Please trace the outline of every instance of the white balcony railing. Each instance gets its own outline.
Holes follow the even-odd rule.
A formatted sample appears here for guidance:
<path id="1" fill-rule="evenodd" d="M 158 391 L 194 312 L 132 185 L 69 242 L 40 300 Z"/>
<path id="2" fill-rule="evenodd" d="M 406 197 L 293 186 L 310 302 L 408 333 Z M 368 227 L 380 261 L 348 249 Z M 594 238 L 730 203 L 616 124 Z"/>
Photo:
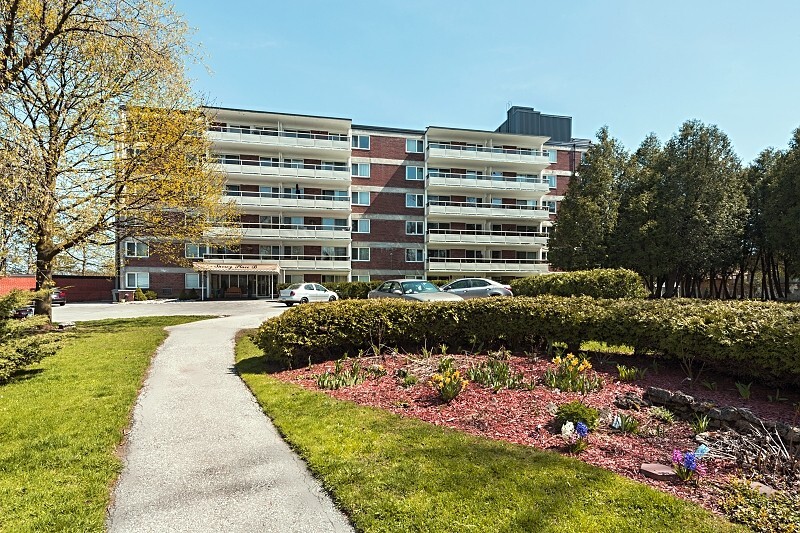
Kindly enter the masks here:
<path id="1" fill-rule="evenodd" d="M 284 224 L 254 223 L 248 223 L 246 222 L 241 224 L 241 234 L 243 238 L 293 239 L 308 240 L 349 241 L 351 238 L 351 228 L 346 226 L 316 225 Z"/>
<path id="2" fill-rule="evenodd" d="M 541 207 L 528 205 L 498 204 L 479 202 L 459 202 L 432 200 L 426 205 L 426 215 L 455 216 L 478 216 L 486 218 L 515 219 L 549 219 L 550 209 Z"/>
<path id="3" fill-rule="evenodd" d="M 540 232 L 508 231 L 466 230 L 437 229 L 427 229 L 427 242 L 432 243 L 455 244 L 474 244 L 491 245 L 495 244 L 506 245 L 525 245 L 544 246 L 548 243 L 549 233 Z"/>
<path id="4" fill-rule="evenodd" d="M 496 191 L 548 193 L 550 188 L 548 179 L 537 176 L 496 176 L 480 174 L 460 174 L 441 172 L 430 172 L 427 176 L 427 186 L 432 187 L 450 187 L 468 189 L 478 189 Z"/>
<path id="5" fill-rule="evenodd" d="M 548 271 L 548 261 L 539 259 L 502 259 L 480 258 L 451 258 L 429 257 L 427 261 L 427 270 L 431 272 L 472 273 L 513 273 L 517 274 L 532 273 L 543 273 Z"/>
<path id="6" fill-rule="evenodd" d="M 530 164 L 545 167 L 550 163 L 548 155 L 544 155 L 541 150 L 529 149 L 517 149 L 497 147 L 491 147 L 476 145 L 462 145 L 443 142 L 428 142 L 428 159 L 434 159 L 438 158 L 487 161 L 497 163 Z"/>
<path id="7" fill-rule="evenodd" d="M 223 141 L 248 144 L 269 145 L 292 148 L 309 148 L 327 150 L 350 150 L 350 140 L 348 135 L 331 133 L 319 134 L 306 131 L 281 130 L 257 127 L 228 127 L 211 125 L 208 130 L 208 136 L 213 141 Z"/>
<path id="8" fill-rule="evenodd" d="M 295 194 L 247 191 L 226 191 L 225 195 L 233 198 L 237 205 L 252 207 L 265 207 L 287 209 L 303 209 L 337 211 L 349 212 L 351 198 L 347 196 Z"/>
<path id="9" fill-rule="evenodd" d="M 224 162 L 218 163 L 220 171 L 230 174 L 250 175 L 274 178 L 285 178 L 291 181 L 304 180 L 331 181 L 349 183 L 351 178 L 349 167 L 335 167 L 327 165 L 289 165 L 271 164 L 255 161 L 249 162 L 243 161 L 239 163 Z"/>

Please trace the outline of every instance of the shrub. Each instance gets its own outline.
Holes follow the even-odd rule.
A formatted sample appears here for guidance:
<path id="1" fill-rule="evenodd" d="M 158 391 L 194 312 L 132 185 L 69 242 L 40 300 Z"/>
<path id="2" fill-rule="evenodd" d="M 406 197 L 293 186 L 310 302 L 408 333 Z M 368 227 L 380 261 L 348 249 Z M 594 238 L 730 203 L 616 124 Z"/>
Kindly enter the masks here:
<path id="1" fill-rule="evenodd" d="M 667 424 L 672 424 L 675 420 L 675 416 L 673 412 L 666 408 L 662 406 L 652 406 L 649 410 L 650 415 L 657 420 L 658 420 Z"/>
<path id="2" fill-rule="evenodd" d="M 595 429 L 599 423 L 599 411 L 577 400 L 560 405 L 557 409 L 556 414 L 556 422 L 560 428 L 567 422 L 574 424 L 580 422 L 584 424 L 590 429 Z"/>
<path id="3" fill-rule="evenodd" d="M 556 388 L 563 391 L 587 393 L 599 389 L 602 385 L 600 380 L 595 376 L 591 376 L 587 373 L 592 367 L 591 363 L 585 358 L 580 359 L 571 352 L 564 357 L 558 356 L 552 359 L 557 368 L 546 370 L 542 378 L 543 383 L 549 387 Z"/>
<path id="4" fill-rule="evenodd" d="M 144 292 L 144 295 L 147 300 L 154 300 L 158 298 L 157 292 L 150 290 Z"/>
<path id="5" fill-rule="evenodd" d="M 648 294 L 639 275 L 631 270 L 621 269 L 597 269 L 593 270 L 579 271 L 530 276 L 511 281 L 512 292 L 519 296 L 538 296 L 546 294 L 560 296 L 588 296 L 596 298 L 644 298 Z"/>
<path id="6" fill-rule="evenodd" d="M 192 289 L 188 290 L 182 290 L 178 298 L 178 299 L 182 301 L 189 300 L 195 300 L 199 299 L 199 295 L 196 289 Z"/>
<path id="7" fill-rule="evenodd" d="M 361 365 L 358 360 L 354 360 L 350 368 L 345 368 L 344 364 L 344 359 L 340 359 L 335 362 L 333 371 L 325 371 L 317 377 L 317 384 L 319 388 L 324 389 L 336 390 L 340 388 L 351 386 L 361 383 L 365 379 L 365 375 L 362 371 Z"/>
<path id="8" fill-rule="evenodd" d="M 137 301 L 146 301 L 147 297 L 145 293 L 143 292 L 141 288 L 136 288 L 134 295 L 134 300 Z"/>
<path id="9" fill-rule="evenodd" d="M 721 503 L 721 507 L 731 521 L 743 524 L 755 532 L 773 533 L 793 531 L 800 531 L 800 494 L 792 491 L 783 491 L 770 495 L 760 494 L 745 482 L 736 480 L 729 484 L 726 488 L 726 494 Z"/>
<path id="10" fill-rule="evenodd" d="M 454 369 L 452 365 L 452 359 L 446 358 L 442 362 L 449 360 L 450 364 L 440 365 L 440 373 L 433 374 L 430 379 L 430 384 L 439 395 L 443 401 L 448 403 L 457 397 L 466 387 L 468 382 L 462 378 L 459 371 Z"/>
<path id="11" fill-rule="evenodd" d="M 635 366 L 629 367 L 622 365 L 618 364 L 617 367 L 618 372 L 620 381 L 629 382 L 636 381 L 644 378 L 645 374 L 647 373 L 647 369 L 641 369 Z"/>
<path id="12" fill-rule="evenodd" d="M 10 379 L 13 374 L 29 365 L 33 364 L 54 353 L 57 347 L 52 338 L 42 332 L 42 327 L 49 323 L 47 317 L 41 316 L 36 316 L 22 320 L 16 320 L 9 318 L 13 310 L 27 304 L 32 297 L 49 297 L 49 290 L 34 293 L 19 291 L 14 291 L 0 298 L 0 384 L 4 383 Z"/>
<path id="13" fill-rule="evenodd" d="M 368 350 L 373 345 L 391 346 L 409 352 L 418 352 L 424 347 L 445 344 L 453 351 L 497 350 L 504 346 L 515 351 L 527 350 L 543 342 L 562 342 L 573 347 L 583 341 L 595 341 L 634 347 L 635 351 L 679 358 L 691 358 L 709 368 L 750 379 L 792 385 L 800 384 L 800 305 L 774 302 L 621 299 L 605 300 L 583 297 L 535 297 L 477 299 L 455 302 L 420 303 L 390 300 L 344 301 L 324 306 L 304 306 L 292 308 L 262 324 L 255 339 L 269 360 L 295 367 L 306 364 L 309 359 L 316 362 L 334 360 L 345 354 Z"/>

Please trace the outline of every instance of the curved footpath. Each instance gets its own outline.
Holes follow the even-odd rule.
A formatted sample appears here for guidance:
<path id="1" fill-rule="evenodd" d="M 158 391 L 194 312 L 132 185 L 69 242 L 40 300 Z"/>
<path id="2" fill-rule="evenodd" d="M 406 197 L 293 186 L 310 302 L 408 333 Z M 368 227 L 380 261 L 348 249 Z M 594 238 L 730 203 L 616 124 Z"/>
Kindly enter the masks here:
<path id="1" fill-rule="evenodd" d="M 278 314 L 282 309 L 263 300 L 258 307 L 251 304 L 236 309 L 243 314 L 171 327 L 169 336 L 157 353 L 134 411 L 132 428 L 126 443 L 123 472 L 114 491 L 108 526 L 110 532 L 213 532 L 321 532 L 352 531 L 345 517 L 339 512 L 300 459 L 290 450 L 233 369 L 234 336 L 240 329 L 256 327 L 265 317 Z"/>

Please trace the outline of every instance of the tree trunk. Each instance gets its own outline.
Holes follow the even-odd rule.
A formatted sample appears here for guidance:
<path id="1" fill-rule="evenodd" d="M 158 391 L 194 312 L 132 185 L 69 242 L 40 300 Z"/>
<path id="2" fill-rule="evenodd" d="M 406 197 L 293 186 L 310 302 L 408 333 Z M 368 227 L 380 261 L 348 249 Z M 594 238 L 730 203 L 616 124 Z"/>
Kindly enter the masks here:
<path id="1" fill-rule="evenodd" d="M 52 278 L 52 261 L 53 257 L 51 248 L 48 244 L 38 241 L 36 247 L 36 269 L 35 273 L 36 287 L 37 291 L 45 289 L 52 289 L 55 285 Z M 43 297 L 35 300 L 35 315 L 46 315 L 52 321 L 52 308 L 50 295 L 47 295 Z"/>

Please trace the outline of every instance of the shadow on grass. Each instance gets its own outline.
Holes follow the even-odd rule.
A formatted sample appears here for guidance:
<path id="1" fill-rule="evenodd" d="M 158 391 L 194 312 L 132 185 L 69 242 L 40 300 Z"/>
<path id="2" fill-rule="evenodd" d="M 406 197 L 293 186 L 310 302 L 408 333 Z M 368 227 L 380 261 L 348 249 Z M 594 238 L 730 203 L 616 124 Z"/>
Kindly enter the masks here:
<path id="1" fill-rule="evenodd" d="M 212 319 L 218 317 L 207 315 L 186 315 L 184 316 L 151 316 L 132 318 L 121 318 L 79 322 L 76 327 L 77 333 L 103 333 L 114 332 L 121 328 L 140 327 L 165 327 L 183 324 L 191 322 Z"/>
<path id="2" fill-rule="evenodd" d="M 18 383 L 22 382 L 27 381 L 35 377 L 44 372 L 44 370 L 40 368 L 34 369 L 25 369 L 19 370 L 13 373 L 10 377 L 6 384 L 14 383 Z"/>

